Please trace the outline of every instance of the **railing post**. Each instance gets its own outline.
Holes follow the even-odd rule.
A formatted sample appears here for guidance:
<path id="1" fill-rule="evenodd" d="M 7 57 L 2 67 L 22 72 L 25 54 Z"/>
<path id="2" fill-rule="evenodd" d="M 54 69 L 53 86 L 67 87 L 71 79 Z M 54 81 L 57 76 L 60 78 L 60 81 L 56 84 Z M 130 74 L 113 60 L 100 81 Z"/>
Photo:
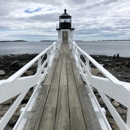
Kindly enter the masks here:
<path id="1" fill-rule="evenodd" d="M 56 42 L 53 42 L 53 53 L 55 53 L 56 47 Z"/>
<path id="2" fill-rule="evenodd" d="M 130 128 L 130 109 L 128 109 L 127 112 L 127 120 L 126 124 L 127 126 L 129 130 Z"/>
<path id="3" fill-rule="evenodd" d="M 38 61 L 37 72 L 41 66 L 41 56 L 38 60 Z"/>

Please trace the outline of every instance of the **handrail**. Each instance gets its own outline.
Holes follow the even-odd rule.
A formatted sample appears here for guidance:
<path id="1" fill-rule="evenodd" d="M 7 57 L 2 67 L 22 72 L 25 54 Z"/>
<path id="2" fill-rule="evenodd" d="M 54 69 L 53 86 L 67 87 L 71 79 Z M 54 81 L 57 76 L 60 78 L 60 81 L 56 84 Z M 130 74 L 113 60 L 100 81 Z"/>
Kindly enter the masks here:
<path id="1" fill-rule="evenodd" d="M 17 98 L 9 109 L 0 121 L 0 130 L 3 130 L 10 119 L 14 113 L 25 96 L 29 90 L 30 88 L 34 87 L 34 91 L 22 113 L 13 130 L 18 130 L 18 126 L 22 120 L 22 118 L 27 116 L 28 114 L 28 109 L 31 110 L 35 101 L 39 91 L 38 90 L 41 86 L 41 82 L 44 81 L 44 80 L 53 61 L 55 57 L 55 56 L 60 48 L 61 42 L 61 40 L 57 40 L 59 41 L 55 42 L 50 46 L 33 59 L 27 64 L 14 74 L 9 78 L 5 80 L 0 80 L 0 103 L 2 103 L 9 99 L 13 98 L 14 96 L 18 96 Z M 36 62 L 37 64 L 37 69 L 35 74 L 31 76 L 21 77 L 31 66 L 35 64 Z M 47 57 L 43 63 L 43 59 L 46 54 L 47 56 Z"/>
<path id="2" fill-rule="evenodd" d="M 117 124 L 121 130 L 129 130 L 130 128 L 130 83 L 122 82 L 120 81 L 116 78 L 104 68 L 90 56 L 79 47 L 77 45 L 75 41 L 72 41 L 71 38 L 69 41 L 69 45 L 73 55 L 78 69 L 83 79 L 86 83 L 87 84 L 86 86 L 89 91 L 91 94 L 91 98 L 94 99 L 96 105 L 101 113 L 101 109 L 101 108 L 94 94 L 92 89 L 93 87 L 96 88 L 103 100 L 105 104 L 109 110 L 111 114 L 115 120 Z M 127 123 L 124 123 L 124 122 L 119 115 L 116 110 L 113 106 L 109 100 L 107 96 L 111 97 L 112 98 L 120 103 L 126 107 L 127 107 Z M 89 62 L 91 62 L 104 76 L 104 78 L 97 76 L 92 75 L 91 72 L 91 68 Z M 111 130 L 111 128 L 105 116 L 104 116 L 102 112 L 101 114 L 104 121 L 106 125 L 107 130 Z M 82 61 L 80 57 L 82 54 L 83 58 L 84 56 L 85 62 Z"/>

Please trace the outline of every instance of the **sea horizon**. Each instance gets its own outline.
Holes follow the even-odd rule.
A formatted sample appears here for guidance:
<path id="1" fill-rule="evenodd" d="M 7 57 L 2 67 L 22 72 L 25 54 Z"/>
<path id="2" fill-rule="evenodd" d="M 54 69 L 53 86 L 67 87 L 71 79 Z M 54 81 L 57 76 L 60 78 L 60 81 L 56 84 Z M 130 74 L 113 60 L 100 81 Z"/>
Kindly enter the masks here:
<path id="1" fill-rule="evenodd" d="M 130 45 L 130 41 L 82 41 L 76 41 L 77 45 L 87 53 L 91 55 L 103 55 L 112 56 L 119 53 L 120 56 L 123 57 L 130 57 L 129 51 Z M 14 54 L 12 55 L 23 54 L 37 54 L 41 52 L 51 45 L 52 45 L 53 41 L 47 41 L 45 42 L 4 42 L 0 42 L 0 55 L 7 55 Z"/>

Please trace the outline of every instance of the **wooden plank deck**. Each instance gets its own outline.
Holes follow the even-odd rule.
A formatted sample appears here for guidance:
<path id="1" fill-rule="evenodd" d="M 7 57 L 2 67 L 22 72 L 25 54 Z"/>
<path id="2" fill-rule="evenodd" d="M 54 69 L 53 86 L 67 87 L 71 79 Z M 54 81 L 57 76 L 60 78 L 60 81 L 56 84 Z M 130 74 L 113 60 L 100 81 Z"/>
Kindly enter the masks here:
<path id="1" fill-rule="evenodd" d="M 92 105 L 90 101 L 83 82 L 81 77 L 80 76 L 76 67 L 75 62 L 69 50 L 68 44 L 62 44 L 61 49 L 59 53 L 59 57 L 57 57 L 54 61 L 52 66 L 44 82 L 40 93 L 34 106 L 33 110 L 30 115 L 30 117 L 27 122 L 25 126 L 24 130 L 101 130 L 101 128 L 98 121 L 95 113 L 94 112 Z"/>

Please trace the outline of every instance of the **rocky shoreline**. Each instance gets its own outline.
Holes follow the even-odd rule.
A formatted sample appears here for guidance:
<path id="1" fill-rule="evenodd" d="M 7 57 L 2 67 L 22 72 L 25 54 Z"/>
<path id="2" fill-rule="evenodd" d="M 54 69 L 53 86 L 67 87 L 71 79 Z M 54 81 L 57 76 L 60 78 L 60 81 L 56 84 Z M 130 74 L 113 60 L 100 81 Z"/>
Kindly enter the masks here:
<path id="1" fill-rule="evenodd" d="M 97 61 L 113 75 L 118 79 L 122 81 L 129 82 L 130 82 L 130 58 L 125 58 L 117 56 L 112 56 L 114 57 L 102 55 L 92 55 L 93 58 Z M 22 55 L 16 55 L 0 56 L 0 80 L 3 80 L 8 78 L 25 65 L 38 54 L 24 54 Z M 5 130 L 12 130 L 12 129 L 16 122 L 19 117 L 20 113 L 19 110 L 26 105 L 33 91 L 31 88 L 23 100 L 13 116 L 9 122 Z M 107 118 L 113 129 L 113 130 L 117 130 L 119 129 L 113 119 L 110 113 L 104 103 L 96 89 L 94 89 L 94 92 L 101 106 L 105 108 L 106 110 Z M 109 99 L 113 105 L 119 113 L 125 122 L 126 121 L 126 117 L 127 109 L 116 101 L 110 98 Z M 0 105 L 0 119 L 3 116 L 12 104 L 15 101 L 16 97 L 13 98 L 1 104 Z M 24 76 L 28 76 L 34 74 L 36 70 L 36 67 L 31 67 L 31 69 L 27 70 L 24 74 Z M 92 73 L 95 75 L 102 76 L 98 71 L 97 69 L 92 66 Z"/>
<path id="2" fill-rule="evenodd" d="M 37 55 L 38 54 L 25 54 L 21 55 L 10 55 L 0 56 L 0 80 L 3 80 L 8 78 L 16 72 L 25 65 Z M 31 88 L 24 98 L 19 106 L 10 120 L 7 125 L 5 129 L 3 130 L 12 130 L 20 115 L 20 110 L 21 108 L 26 106 L 26 104 L 31 96 L 33 92 L 33 89 Z M 17 96 L 10 99 L 7 101 L 1 104 L 0 105 L 0 120 L 6 112 L 10 107 L 16 99 L 17 97 Z M 25 72 L 23 76 L 27 76 L 32 75 L 35 73 L 36 69 L 36 67 L 31 67 L 30 69 Z"/>
<path id="3" fill-rule="evenodd" d="M 115 54 L 113 57 L 107 56 L 101 56 L 93 55 L 92 57 L 105 68 L 113 75 L 119 80 L 121 81 L 130 82 L 130 58 L 127 58 L 119 57 L 119 55 L 115 56 Z M 94 92 L 96 97 L 97 97 L 97 101 L 98 99 L 100 106 L 101 104 L 101 107 L 105 108 L 106 112 L 106 116 L 113 130 L 120 130 L 112 116 L 105 104 L 101 97 L 96 89 L 93 89 Z M 113 99 L 109 97 L 108 98 L 119 114 L 122 119 L 126 124 L 127 108 Z M 103 76 L 97 69 L 92 66 L 93 67 L 91 72 L 95 75 L 103 77 L 101 76 Z"/>

